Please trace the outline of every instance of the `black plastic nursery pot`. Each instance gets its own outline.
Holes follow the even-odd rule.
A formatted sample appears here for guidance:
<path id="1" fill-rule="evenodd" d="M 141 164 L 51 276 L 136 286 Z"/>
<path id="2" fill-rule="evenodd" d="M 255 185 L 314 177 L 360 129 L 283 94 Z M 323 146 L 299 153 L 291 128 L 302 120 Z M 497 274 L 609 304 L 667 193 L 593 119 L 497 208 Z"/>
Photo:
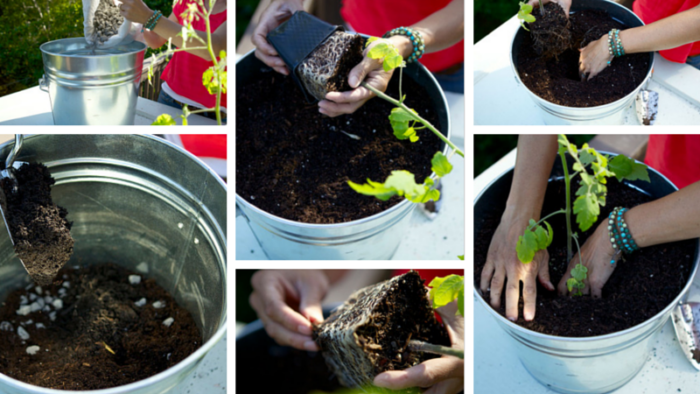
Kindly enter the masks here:
<path id="1" fill-rule="evenodd" d="M 286 219 L 272 214 L 257 207 L 254 202 L 242 197 L 237 189 L 236 194 L 236 202 L 241 214 L 246 217 L 251 228 L 267 257 L 274 260 L 334 260 L 341 259 L 364 260 L 389 260 L 396 252 L 415 204 L 405 200 L 383 211 L 361 219 L 332 224 L 315 224 Z M 445 95 L 432 74 L 420 63 L 411 63 L 403 70 L 404 84 L 406 79 L 411 79 L 424 88 L 434 104 L 437 120 L 433 125 L 448 138 L 450 137 L 450 122 L 449 109 Z M 249 52 L 236 63 L 236 81 L 239 88 L 251 81 L 261 79 L 275 72 L 256 58 L 253 52 Z M 448 147 L 442 142 L 440 150 L 445 153 Z M 426 163 L 430 162 L 431 157 L 425 157 Z"/>
<path id="2" fill-rule="evenodd" d="M 548 388 L 561 393 L 606 393 L 621 387 L 633 378 L 643 367 L 655 342 L 656 336 L 668 320 L 674 310 L 686 300 L 688 291 L 696 274 L 700 260 L 700 242 L 692 239 L 687 247 L 694 251 L 687 256 L 689 274 L 683 280 L 684 285 L 672 302 L 648 319 L 628 328 L 603 335 L 580 337 L 557 336 L 534 331 L 506 319 L 500 312 L 493 309 L 488 301 L 483 298 L 479 289 L 480 270 L 475 265 L 475 297 L 497 322 L 512 338 L 518 357 L 531 375 Z M 475 201 L 474 210 L 475 244 L 487 221 L 493 221 L 495 216 L 503 212 L 510 190 L 514 169 L 510 169 L 497 178 L 482 191 Z M 623 181 L 623 185 L 641 192 L 656 200 L 678 190 L 670 181 L 656 170 L 649 168 L 650 183 L 643 181 Z M 561 160 L 557 158 L 550 177 L 550 182 L 563 179 Z M 573 160 L 567 155 L 570 174 Z M 555 237 L 566 237 L 555 229 Z M 578 189 L 572 181 L 572 195 Z M 538 291 L 538 305 L 543 294 Z M 603 299 L 607 295 L 603 287 Z M 681 268 L 686 263 L 678 262 Z M 577 226 L 574 218 L 572 226 Z M 561 208 L 565 207 L 562 199 Z"/>

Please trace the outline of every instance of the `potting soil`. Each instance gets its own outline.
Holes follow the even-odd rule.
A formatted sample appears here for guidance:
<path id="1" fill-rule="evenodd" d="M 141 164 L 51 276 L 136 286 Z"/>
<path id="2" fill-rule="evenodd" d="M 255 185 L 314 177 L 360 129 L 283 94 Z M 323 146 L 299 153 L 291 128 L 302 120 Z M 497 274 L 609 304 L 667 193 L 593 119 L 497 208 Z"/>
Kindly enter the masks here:
<path id="1" fill-rule="evenodd" d="M 55 182 L 46 166 L 36 163 L 30 163 L 22 166 L 15 172 L 17 183 L 17 192 L 12 192 L 13 182 L 8 179 L 3 179 L 1 185 L 6 198 L 6 203 L 3 207 L 8 225 L 14 241 L 14 249 L 34 281 L 40 285 L 48 285 L 72 255 L 74 242 L 70 234 L 71 223 L 66 218 L 68 212 L 63 208 L 53 203 L 51 196 L 51 187 Z"/>
<path id="2" fill-rule="evenodd" d="M 442 142 L 428 130 L 419 131 L 420 140 L 414 143 L 407 140 L 401 141 L 394 136 L 388 117 L 394 106 L 378 98 L 373 98 L 353 114 L 330 118 L 319 113 L 317 105 L 307 103 L 301 91 L 291 78 L 283 76 L 270 70 L 264 77 L 238 85 L 236 111 L 237 127 L 236 192 L 247 201 L 265 211 L 282 218 L 309 223 L 339 223 L 364 218 L 385 210 L 401 202 L 402 198 L 394 197 L 384 202 L 375 198 L 358 194 L 347 185 L 348 180 L 363 184 L 369 179 L 383 183 L 393 170 L 407 170 L 415 174 L 416 182 L 421 182 L 432 173 L 430 159 L 442 147 Z M 407 95 L 406 103 L 434 125 L 438 124 L 435 106 L 424 89 L 410 78 L 403 76 L 403 93 Z M 398 81 L 399 75 L 395 72 L 386 93 L 395 98 L 399 97 Z M 358 135 L 360 140 L 351 139 L 340 131 Z"/>
<path id="3" fill-rule="evenodd" d="M 544 16 L 541 15 L 539 7 L 532 10 L 532 15 L 536 18 L 535 22 L 529 24 L 531 34 L 535 51 L 544 59 L 558 58 L 558 56 L 571 46 L 571 39 L 570 22 L 562 7 L 556 3 L 549 3 L 544 6 Z"/>
<path id="4" fill-rule="evenodd" d="M 296 71 L 299 78 L 309 93 L 319 100 L 323 100 L 328 92 L 339 92 L 351 90 L 348 80 L 348 76 L 351 70 L 362 61 L 363 41 L 360 35 L 338 31 L 332 34 L 307 57 L 304 61 L 300 63 Z"/>
<path id="5" fill-rule="evenodd" d="M 541 98 L 556 104 L 572 107 L 591 107 L 607 104 L 623 98 L 636 89 L 646 76 L 650 61 L 648 52 L 627 55 L 613 59 L 611 64 L 589 81 L 582 81 L 579 72 L 579 64 L 580 54 L 579 49 L 604 36 L 613 28 L 623 30 L 627 27 L 611 18 L 605 11 L 583 10 L 574 13 L 569 16 L 572 36 L 571 46 L 557 57 L 549 58 L 539 55 L 532 34 L 525 34 L 518 57 L 517 68 L 520 78 L 529 89 Z M 536 18 L 539 11 L 534 9 L 533 13 Z"/>
<path id="6" fill-rule="evenodd" d="M 320 325 L 314 329 L 313 335 L 329 367 L 336 375 L 341 383 L 348 387 L 359 387 L 371 383 L 375 376 L 385 371 L 406 369 L 438 356 L 409 350 L 408 346 L 409 340 L 418 340 L 439 345 L 450 346 L 450 341 L 445 329 L 437 320 L 427 296 L 427 291 L 424 282 L 416 272 L 412 271 L 405 274 L 355 292 L 345 303 Z"/>
<path id="7" fill-rule="evenodd" d="M 531 330 L 552 335 L 571 337 L 582 337 L 603 335 L 624 330 L 647 320 L 668 306 L 680 293 L 686 284 L 691 273 L 697 240 L 684 241 L 647 247 L 639 250 L 619 261 L 612 275 L 603 288 L 602 299 L 595 299 L 588 295 L 580 296 L 558 296 L 556 291 L 548 291 L 538 282 L 535 320 L 528 322 L 523 319 L 523 300 L 521 295 L 519 305 L 519 318 L 516 323 Z M 489 246 L 504 209 L 503 205 L 485 213 L 484 219 L 475 223 L 475 260 L 474 281 L 476 288 L 480 288 L 480 276 L 486 261 Z M 553 243 L 549 248 L 549 271 L 552 283 L 556 286 L 564 274 L 569 262 L 567 258 L 565 215 L 557 215 L 548 220 L 554 231 Z M 651 197 L 611 179 L 608 183 L 608 192 L 606 206 L 602 207 L 598 222 L 604 221 L 615 206 L 631 207 L 651 201 Z M 565 185 L 563 181 L 553 181 L 549 183 L 541 217 L 564 207 Z M 579 232 L 579 242 L 582 247 L 586 240 L 597 228 L 597 224 L 582 234 L 573 220 L 573 231 Z M 505 316 L 505 289 L 498 312 Z M 482 296 L 489 302 L 491 296 L 488 292 Z"/>
<path id="8" fill-rule="evenodd" d="M 65 390 L 94 390 L 124 385 L 150 377 L 180 362 L 201 346 L 202 338 L 190 314 L 176 303 L 174 299 L 152 279 L 142 278 L 138 281 L 128 277 L 134 273 L 113 264 L 101 264 L 78 269 L 68 268 L 61 271 L 61 280 L 50 286 L 36 287 L 32 285 L 9 294 L 0 311 L 0 373 L 27 383 L 43 387 Z"/>
<path id="9" fill-rule="evenodd" d="M 124 18 L 120 13 L 119 8 L 114 4 L 113 0 L 99 0 L 100 2 L 94 16 L 93 26 L 95 36 L 93 40 L 102 44 L 110 38 L 118 33 L 120 26 L 124 23 Z"/>

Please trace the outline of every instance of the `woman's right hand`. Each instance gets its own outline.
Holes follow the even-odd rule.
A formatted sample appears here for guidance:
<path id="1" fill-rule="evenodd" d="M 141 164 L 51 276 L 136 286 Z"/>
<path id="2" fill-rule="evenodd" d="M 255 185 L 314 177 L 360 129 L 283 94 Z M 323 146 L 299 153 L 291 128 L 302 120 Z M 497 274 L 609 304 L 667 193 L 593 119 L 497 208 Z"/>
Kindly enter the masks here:
<path id="1" fill-rule="evenodd" d="M 556 290 L 550 280 L 548 265 L 549 255 L 545 249 L 537 252 L 532 262 L 525 264 L 518 259 L 516 249 L 517 241 L 528 225 L 531 215 L 507 208 L 492 239 L 487 256 L 487 260 L 481 275 L 480 288 L 483 294 L 490 289 L 490 303 L 494 309 L 500 308 L 503 289 L 506 286 L 506 317 L 512 321 L 516 321 L 519 315 L 520 281 L 524 283 L 523 292 L 524 305 L 523 314 L 525 320 L 530 321 L 534 319 L 535 314 L 537 290 L 536 279 L 546 288 L 551 291 Z"/>
<path id="2" fill-rule="evenodd" d="M 255 56 L 264 63 L 278 72 L 285 75 L 289 74 L 287 67 L 274 48 L 266 39 L 267 34 L 291 17 L 297 11 L 304 10 L 303 5 L 303 0 L 274 0 L 262 14 L 259 22 L 253 33 L 252 42 L 256 47 Z"/>
<path id="3" fill-rule="evenodd" d="M 312 331 L 312 324 L 317 324 L 323 321 L 321 303 L 329 288 L 329 279 L 323 271 L 313 270 L 261 270 L 254 274 L 251 281 L 254 290 L 249 299 L 251 305 L 262 322 L 269 336 L 281 345 L 309 351 L 319 351 L 318 347 L 311 337 Z"/>
<path id="4" fill-rule="evenodd" d="M 541 0 L 542 4 L 545 5 L 550 2 L 556 3 L 560 5 L 563 9 L 568 19 L 570 11 L 572 0 Z M 529 0 L 528 4 L 532 6 L 533 6 L 533 8 L 541 6 L 540 5 L 540 0 Z M 537 17 L 536 13 L 534 16 Z M 534 10 L 533 13 L 534 15 Z"/>

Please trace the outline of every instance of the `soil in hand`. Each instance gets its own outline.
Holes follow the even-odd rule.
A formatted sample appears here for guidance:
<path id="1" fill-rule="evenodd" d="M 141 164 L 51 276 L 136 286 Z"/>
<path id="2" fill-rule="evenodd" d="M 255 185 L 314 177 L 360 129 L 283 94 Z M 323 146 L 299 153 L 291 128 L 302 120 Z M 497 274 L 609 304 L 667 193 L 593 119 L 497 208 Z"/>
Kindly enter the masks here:
<path id="1" fill-rule="evenodd" d="M 700 348 L 698 349 L 694 349 L 692 352 L 693 359 L 698 363 L 700 363 Z"/>
<path id="2" fill-rule="evenodd" d="M 347 182 L 365 183 L 367 178 L 383 183 L 393 170 L 406 170 L 415 174 L 416 182 L 421 182 L 432 173 L 430 161 L 443 143 L 427 129 L 419 133 L 420 140 L 414 143 L 407 140 L 401 141 L 394 136 L 388 117 L 393 106 L 378 98 L 373 98 L 353 114 L 330 118 L 319 113 L 317 105 L 307 103 L 301 91 L 291 78 L 270 71 L 262 78 L 237 86 L 236 117 L 237 121 L 236 192 L 248 202 L 269 213 L 286 219 L 309 223 L 339 223 L 364 218 L 388 209 L 402 201 L 399 196 L 383 202 L 373 197 L 361 195 L 351 189 Z M 435 107 L 424 88 L 404 75 L 403 93 L 407 95 L 406 104 L 420 112 L 421 116 L 434 124 L 438 123 Z M 399 75 L 396 71 L 386 93 L 395 98 L 399 97 L 398 81 Z M 351 139 L 340 131 L 357 135 L 361 140 Z"/>
<path id="3" fill-rule="evenodd" d="M 54 204 L 51 197 L 51 187 L 55 182 L 46 166 L 36 163 L 22 165 L 15 173 L 17 181 L 17 192 L 12 192 L 13 182 L 8 179 L 3 179 L 1 185 L 7 202 L 3 205 L 7 222 L 14 241 L 14 247 L 15 251 L 24 264 L 29 274 L 36 283 L 43 286 L 50 284 L 58 272 L 70 258 L 73 252 L 74 242 L 70 234 L 71 223 L 66 218 L 68 213 L 65 209 Z"/>
<path id="4" fill-rule="evenodd" d="M 529 323 L 523 319 L 522 285 L 519 309 L 519 319 L 516 323 L 531 330 L 552 335 L 572 337 L 598 336 L 623 330 L 646 321 L 668 306 L 680 293 L 686 284 L 691 272 L 697 240 L 684 241 L 647 247 L 625 256 L 625 260 L 619 262 L 612 275 L 604 287 L 602 299 L 594 299 L 590 296 L 558 296 L 556 291 L 550 292 L 537 282 L 537 302 L 535 319 Z M 505 196 L 503 201 L 493 205 L 491 211 L 484 213 L 483 219 L 475 221 L 475 260 L 474 281 L 476 288 L 480 288 L 480 278 L 490 243 L 505 207 Z M 549 270 L 552 283 L 557 286 L 567 267 L 565 215 L 557 215 L 548 220 L 554 231 L 554 240 L 549 249 Z M 651 197 L 611 179 L 609 183 L 606 206 L 602 207 L 598 223 L 605 220 L 615 206 L 631 207 L 650 201 Z M 565 186 L 563 181 L 551 181 L 548 187 L 542 213 L 542 217 L 564 207 Z M 584 233 L 578 232 L 581 246 L 597 228 L 597 224 Z M 499 313 L 505 315 L 505 292 L 503 292 Z M 486 301 L 490 300 L 490 292 L 482 295 Z"/>
<path id="5" fill-rule="evenodd" d="M 548 58 L 539 54 L 536 48 L 536 44 L 531 34 L 524 34 L 517 62 L 517 67 L 520 78 L 527 87 L 538 96 L 555 104 L 572 107 L 590 107 L 608 104 L 626 96 L 636 89 L 644 79 L 649 68 L 649 53 L 642 53 L 627 55 L 613 59 L 611 66 L 606 68 L 589 81 L 582 81 L 579 72 L 579 64 L 580 54 L 579 49 L 604 36 L 613 28 L 622 30 L 627 29 L 624 25 L 612 19 L 606 12 L 593 10 L 582 10 L 570 15 L 571 47 L 555 58 Z M 532 11 L 536 18 L 539 11 Z"/>
<path id="6" fill-rule="evenodd" d="M 538 55 L 545 59 L 549 59 L 553 58 L 558 61 L 558 56 L 571 47 L 572 35 L 569 29 L 570 25 L 569 19 L 559 4 L 555 3 L 549 3 L 544 6 L 545 15 L 541 16 L 539 8 L 535 8 L 531 14 L 537 18 L 535 22 L 529 24 L 530 30 L 530 34 L 532 34 L 533 47 Z"/>
<path id="7" fill-rule="evenodd" d="M 360 290 L 351 296 L 348 301 L 315 330 L 313 334 L 329 366 L 337 375 L 341 383 L 347 386 L 355 386 L 371 382 L 374 376 L 389 370 L 403 370 L 439 356 L 408 350 L 409 340 L 418 340 L 439 345 L 450 346 L 450 341 L 445 329 L 437 320 L 428 298 L 424 282 L 414 270 L 397 278 Z M 373 371 L 371 376 L 362 376 L 369 370 Z"/>
<path id="8" fill-rule="evenodd" d="M 93 23 L 95 37 L 94 39 L 101 44 L 108 40 L 111 37 L 117 34 L 120 27 L 124 23 L 124 18 L 117 7 L 112 0 L 99 0 L 100 2 L 94 16 Z"/>
<path id="9" fill-rule="evenodd" d="M 348 76 L 351 70 L 363 60 L 363 39 L 360 35 L 341 32 L 336 32 L 329 37 L 304 60 L 298 67 L 297 72 L 300 79 L 308 91 L 318 100 L 323 100 L 328 92 L 339 92 L 351 90 L 348 80 Z"/>
<path id="10" fill-rule="evenodd" d="M 66 390 L 95 390 L 128 384 L 154 375 L 180 362 L 201 346 L 202 338 L 189 312 L 177 305 L 174 299 L 152 279 L 140 278 L 139 284 L 129 278 L 134 273 L 113 264 L 102 264 L 80 269 L 65 269 L 61 271 L 62 282 L 40 288 L 32 286 L 12 292 L 0 309 L 0 330 L 4 331 L 0 337 L 0 372 L 20 381 L 43 387 Z"/>

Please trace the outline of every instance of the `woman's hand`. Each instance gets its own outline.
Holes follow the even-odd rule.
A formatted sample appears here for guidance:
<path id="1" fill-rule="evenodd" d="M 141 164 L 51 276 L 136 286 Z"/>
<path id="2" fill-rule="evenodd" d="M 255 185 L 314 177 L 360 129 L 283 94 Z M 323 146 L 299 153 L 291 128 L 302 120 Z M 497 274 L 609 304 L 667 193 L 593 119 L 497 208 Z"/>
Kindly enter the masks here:
<path id="1" fill-rule="evenodd" d="M 251 305 L 262 322 L 269 336 L 279 344 L 285 346 L 291 346 L 300 350 L 319 351 L 318 347 L 311 337 L 312 329 L 312 323 L 317 324 L 323 321 L 321 302 L 329 289 L 329 279 L 323 271 L 307 270 L 261 270 L 253 275 L 252 282 L 254 290 L 249 299 Z"/>
<path id="2" fill-rule="evenodd" d="M 410 40 L 402 36 L 395 36 L 388 39 L 381 39 L 377 40 L 368 46 L 363 53 L 364 57 L 361 63 L 354 67 L 349 74 L 348 79 L 348 83 L 353 90 L 342 92 L 330 92 L 326 95 L 326 99 L 319 102 L 319 112 L 330 117 L 335 117 L 340 115 L 353 113 L 375 95 L 372 91 L 360 85 L 362 81 L 382 92 L 385 91 L 393 74 L 394 70 L 388 72 L 383 70 L 382 59 L 373 59 L 367 56 L 367 53 L 376 45 L 383 42 L 393 45 L 398 49 L 400 54 L 405 58 L 412 52 L 412 46 Z"/>
<path id="3" fill-rule="evenodd" d="M 567 18 L 569 17 L 569 16 L 572 0 L 542 0 L 542 4 L 545 5 L 550 2 L 556 3 L 560 5 L 563 9 Z M 534 7 L 539 7 L 540 5 L 540 1 L 538 0 L 529 0 L 528 4 Z M 537 13 L 536 15 L 533 9 L 533 13 L 536 18 L 537 18 Z"/>
<path id="4" fill-rule="evenodd" d="M 603 37 L 590 43 L 584 48 L 579 50 L 580 52 L 579 71 L 582 81 L 591 79 L 608 66 L 607 62 L 612 60 L 613 56 L 609 54 L 608 41 L 608 36 L 604 35 Z"/>
<path id="5" fill-rule="evenodd" d="M 255 56 L 264 63 L 279 73 L 285 75 L 289 75 L 289 71 L 284 62 L 273 47 L 267 40 L 267 34 L 291 17 L 297 11 L 304 10 L 303 5 L 303 0 L 274 0 L 263 13 L 258 24 L 253 33 L 252 42 L 256 47 Z"/>
<path id="6" fill-rule="evenodd" d="M 448 356 L 442 356 L 441 358 L 431 359 L 403 371 L 387 371 L 376 376 L 374 382 L 375 386 L 397 390 L 413 387 L 429 388 L 423 394 L 455 394 L 464 390 L 464 361 L 456 357 Z M 453 348 L 464 350 L 464 317 L 456 315 L 457 309 L 456 301 L 438 309 L 437 310 L 446 326 Z"/>
<path id="7" fill-rule="evenodd" d="M 520 281 L 524 282 L 523 297 L 524 302 L 523 315 L 525 320 L 530 321 L 534 319 L 536 307 L 537 288 L 536 279 L 548 290 L 555 290 L 550 280 L 548 262 L 550 257 L 545 249 L 537 252 L 532 262 L 524 264 L 517 257 L 516 246 L 518 239 L 527 227 L 530 216 L 515 212 L 511 213 L 507 211 L 503 216 L 490 244 L 486 262 L 481 275 L 480 288 L 483 294 L 490 288 L 490 303 L 494 309 L 500 308 L 501 298 L 504 285 L 506 285 L 506 317 L 512 321 L 516 321 L 519 315 Z"/>
<path id="8" fill-rule="evenodd" d="M 119 6 L 120 12 L 123 17 L 128 20 L 136 23 L 145 24 L 152 15 L 153 15 L 154 11 L 144 4 L 143 0 L 121 0 L 122 4 Z"/>
<path id="9" fill-rule="evenodd" d="M 587 274 L 587 278 L 584 282 L 585 287 L 582 291 L 583 294 L 590 294 L 595 298 L 600 298 L 602 295 L 602 289 L 612 274 L 617 264 L 617 260 L 622 256 L 616 256 L 616 251 L 612 246 L 608 231 L 608 220 L 604 220 L 597 228 L 593 235 L 587 239 L 585 243 L 581 248 L 581 257 L 584 266 L 588 269 Z M 579 255 L 575 254 L 569 264 L 566 273 L 557 286 L 560 295 L 566 295 L 568 292 L 566 281 L 571 277 L 571 271 L 576 265 L 580 263 Z M 609 264 L 613 257 L 616 260 L 616 264 Z"/>

